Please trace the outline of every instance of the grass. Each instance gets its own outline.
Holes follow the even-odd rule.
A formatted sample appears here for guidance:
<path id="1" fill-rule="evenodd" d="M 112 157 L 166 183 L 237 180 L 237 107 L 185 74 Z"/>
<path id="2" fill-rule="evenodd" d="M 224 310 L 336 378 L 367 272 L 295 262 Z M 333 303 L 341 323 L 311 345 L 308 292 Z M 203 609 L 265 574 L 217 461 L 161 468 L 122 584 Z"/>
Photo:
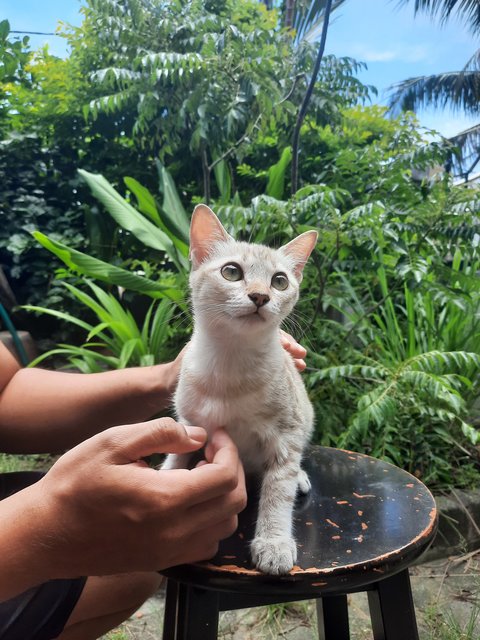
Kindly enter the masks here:
<path id="1" fill-rule="evenodd" d="M 457 618 L 451 609 L 441 610 L 438 607 L 434 606 L 425 611 L 425 621 L 428 631 L 428 637 L 424 640 L 478 640 L 479 635 L 480 609 L 479 604 L 477 601 L 472 607 L 469 618 L 463 624 L 459 622 Z"/>
<path id="2" fill-rule="evenodd" d="M 10 472 L 31 470 L 40 471 L 47 470 L 51 465 L 53 461 L 52 456 L 43 454 L 35 455 L 15 455 L 0 453 L 0 473 L 6 473 Z"/>
<path id="3" fill-rule="evenodd" d="M 130 638 L 129 634 L 121 629 L 117 629 L 110 632 L 106 635 L 102 636 L 102 640 L 130 640 Z"/>

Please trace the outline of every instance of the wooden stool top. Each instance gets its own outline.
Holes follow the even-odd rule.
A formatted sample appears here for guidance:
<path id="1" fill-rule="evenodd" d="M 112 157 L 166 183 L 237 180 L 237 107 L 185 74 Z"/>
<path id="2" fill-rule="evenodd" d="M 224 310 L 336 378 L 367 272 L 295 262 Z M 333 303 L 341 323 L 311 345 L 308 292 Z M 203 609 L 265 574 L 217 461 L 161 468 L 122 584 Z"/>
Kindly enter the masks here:
<path id="1" fill-rule="evenodd" d="M 285 576 L 268 576 L 255 569 L 250 559 L 248 542 L 253 538 L 257 505 L 255 491 L 250 495 L 248 507 L 239 517 L 238 531 L 227 540 L 222 541 L 217 555 L 209 562 L 174 567 L 163 573 L 177 581 L 213 589 L 256 594 L 318 596 L 322 594 L 350 591 L 389 576 L 409 566 L 428 547 L 436 531 L 437 513 L 434 498 L 424 484 L 408 473 L 390 464 L 359 453 L 324 447 L 312 447 L 307 453 L 303 465 L 312 483 L 312 491 L 306 496 L 298 499 L 294 514 L 294 527 L 298 550 L 297 565 Z"/>

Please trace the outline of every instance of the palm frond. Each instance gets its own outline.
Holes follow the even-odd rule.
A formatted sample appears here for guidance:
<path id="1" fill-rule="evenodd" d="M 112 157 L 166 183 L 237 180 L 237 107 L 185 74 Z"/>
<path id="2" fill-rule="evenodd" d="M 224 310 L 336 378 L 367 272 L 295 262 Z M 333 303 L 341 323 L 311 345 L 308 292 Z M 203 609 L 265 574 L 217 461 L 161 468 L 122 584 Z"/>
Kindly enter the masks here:
<path id="1" fill-rule="evenodd" d="M 305 39 L 310 42 L 314 42 L 319 38 L 323 21 L 324 11 L 325 13 L 326 0 L 296 0 L 292 25 L 296 33 L 295 38 L 297 42 Z M 343 4 L 346 0 L 336 0 L 332 6 L 332 13 Z"/>
<path id="2" fill-rule="evenodd" d="M 393 111 L 404 110 L 417 110 L 428 106 L 440 109 L 449 108 L 456 112 L 461 111 L 474 115 L 479 114 L 480 96 L 480 76 L 478 71 L 465 69 L 461 71 L 454 71 L 428 76 L 420 76 L 408 79 L 396 84 L 391 87 L 390 105 Z"/>
<path id="3" fill-rule="evenodd" d="M 480 160 L 480 124 L 476 124 L 448 139 L 455 149 L 451 161 L 454 175 L 459 176 L 468 181 L 468 177 Z"/>
<path id="4" fill-rule="evenodd" d="M 479 72 L 480 70 L 480 49 L 477 49 L 475 52 L 467 62 L 465 66 L 464 67 L 463 71 L 474 71 Z"/>
<path id="5" fill-rule="evenodd" d="M 476 35 L 480 26 L 480 8 L 478 0 L 414 0 L 414 9 L 415 13 L 424 12 L 429 14 L 434 18 L 439 18 L 443 24 L 452 16 L 456 15 L 462 19 L 472 32 Z M 411 0 L 399 0 L 399 5 L 412 4 Z"/>

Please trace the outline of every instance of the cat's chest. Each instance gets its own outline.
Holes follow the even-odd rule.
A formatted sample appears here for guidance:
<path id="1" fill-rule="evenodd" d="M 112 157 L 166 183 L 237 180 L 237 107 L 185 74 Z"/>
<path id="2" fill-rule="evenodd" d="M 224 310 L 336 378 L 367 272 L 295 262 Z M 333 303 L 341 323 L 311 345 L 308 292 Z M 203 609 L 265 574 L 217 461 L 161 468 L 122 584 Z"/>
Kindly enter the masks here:
<path id="1" fill-rule="evenodd" d="M 215 387 L 201 379 L 185 377 L 178 385 L 175 401 L 176 410 L 178 415 L 187 420 L 192 424 L 196 424 L 207 429 L 213 429 L 220 426 L 227 426 L 233 430 L 239 429 L 249 422 L 248 418 L 252 413 L 252 409 L 263 401 L 261 388 L 253 388 L 246 392 L 242 392 L 232 386 L 230 392 Z"/>
<path id="2" fill-rule="evenodd" d="M 236 445 L 247 470 L 255 472 L 261 470 L 265 462 L 273 453 L 272 447 L 277 447 L 273 444 L 278 442 L 277 423 L 275 412 L 269 410 L 266 401 L 264 384 L 245 393 L 239 394 L 216 395 L 203 384 L 195 384 L 195 380 L 184 380 L 180 381 L 177 391 L 175 402 L 178 417 L 190 424 L 204 427 L 210 435 L 217 428 L 221 427 L 225 428 L 232 438 Z"/>

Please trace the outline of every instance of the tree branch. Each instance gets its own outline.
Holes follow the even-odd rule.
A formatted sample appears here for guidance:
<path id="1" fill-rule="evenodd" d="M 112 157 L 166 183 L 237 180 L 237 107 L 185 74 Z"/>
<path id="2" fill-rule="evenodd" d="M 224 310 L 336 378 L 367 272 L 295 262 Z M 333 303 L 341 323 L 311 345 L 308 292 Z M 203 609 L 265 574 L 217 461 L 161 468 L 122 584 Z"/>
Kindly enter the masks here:
<path id="1" fill-rule="evenodd" d="M 250 130 L 245 131 L 243 135 L 226 151 L 210 165 L 208 165 L 208 171 L 211 172 L 217 164 L 224 160 L 236 150 L 244 141 L 248 136 L 255 128 L 260 120 L 263 114 L 259 114 L 252 127 Z"/>
<path id="2" fill-rule="evenodd" d="M 324 52 L 332 4 L 332 0 L 327 0 L 325 8 L 321 38 L 317 57 L 311 79 L 299 111 L 293 135 L 292 144 L 292 158 L 291 187 L 292 196 L 295 194 L 298 188 L 298 164 L 299 146 L 300 130 L 307 111 L 308 106 L 310 101 L 317 78 Z"/>

